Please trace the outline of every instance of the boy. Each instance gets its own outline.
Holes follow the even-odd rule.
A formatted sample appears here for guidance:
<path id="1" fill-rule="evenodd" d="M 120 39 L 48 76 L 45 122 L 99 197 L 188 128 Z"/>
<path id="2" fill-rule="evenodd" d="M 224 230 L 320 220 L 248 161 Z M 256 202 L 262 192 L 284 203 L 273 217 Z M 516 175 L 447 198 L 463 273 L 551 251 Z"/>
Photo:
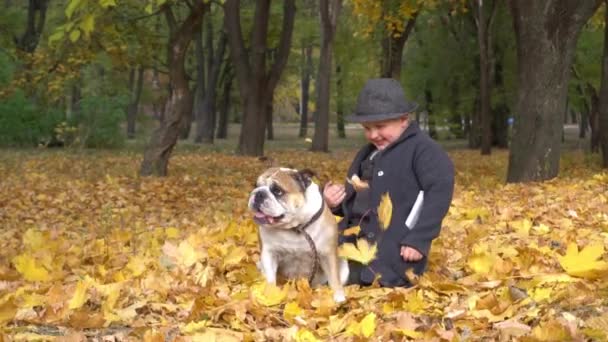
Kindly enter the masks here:
<path id="1" fill-rule="evenodd" d="M 422 274 L 426 267 L 432 240 L 439 235 L 441 223 L 449 208 L 453 194 L 454 180 L 454 170 L 452 162 L 442 148 L 426 134 L 420 130 L 416 122 L 410 120 L 409 116 L 416 108 L 416 104 L 407 101 L 402 88 L 395 79 L 369 79 L 359 95 L 355 112 L 347 120 L 360 123 L 365 131 L 365 136 L 369 143 L 358 152 L 348 171 L 348 179 L 356 175 L 369 186 L 356 190 L 349 181 L 344 185 L 328 183 L 323 192 L 326 201 L 334 213 L 343 217 L 339 224 L 340 230 L 359 225 L 361 229 L 358 237 L 342 237 L 341 242 L 352 242 L 358 238 L 366 238 L 369 242 L 378 244 L 378 251 L 375 259 L 367 266 L 350 260 L 350 284 L 370 285 L 378 275 L 381 286 L 411 286 L 405 273 L 411 267 L 416 274 Z M 381 196 L 389 192 L 393 207 L 392 218 L 386 230 L 382 230 L 379 225 L 377 211 Z M 423 201 L 416 224 L 409 228 L 405 223 L 421 190 L 423 193 Z"/>

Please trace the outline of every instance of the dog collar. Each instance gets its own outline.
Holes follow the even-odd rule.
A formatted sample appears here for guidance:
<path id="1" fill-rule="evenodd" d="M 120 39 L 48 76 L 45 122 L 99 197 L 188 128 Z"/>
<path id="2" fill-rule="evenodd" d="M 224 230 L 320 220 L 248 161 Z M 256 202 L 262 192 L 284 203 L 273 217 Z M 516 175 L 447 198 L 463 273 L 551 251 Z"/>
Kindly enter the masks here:
<path id="1" fill-rule="evenodd" d="M 321 193 L 321 198 L 322 200 L 320 208 L 307 223 L 295 227 L 294 230 L 299 234 L 303 235 L 307 241 L 310 247 L 313 254 L 313 264 L 312 271 L 309 276 L 308 280 L 311 285 L 314 277 L 318 271 L 320 261 L 316 247 L 314 242 L 310 236 L 305 230 L 308 227 L 313 223 L 320 217 L 324 210 L 325 205 L 323 196 Z"/>
<path id="2" fill-rule="evenodd" d="M 299 232 L 302 232 L 317 220 L 322 214 L 324 210 L 325 205 L 323 195 L 321 195 L 321 199 L 322 199 L 321 205 L 318 211 L 313 215 L 309 221 L 301 225 L 295 227 L 291 229 L 293 229 Z"/>

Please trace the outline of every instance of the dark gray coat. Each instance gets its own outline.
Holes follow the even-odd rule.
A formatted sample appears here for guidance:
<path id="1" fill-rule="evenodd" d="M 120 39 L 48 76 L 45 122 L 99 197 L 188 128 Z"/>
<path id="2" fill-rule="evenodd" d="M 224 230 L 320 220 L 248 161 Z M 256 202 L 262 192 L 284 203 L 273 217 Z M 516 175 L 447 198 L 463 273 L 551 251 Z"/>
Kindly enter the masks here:
<path id="1" fill-rule="evenodd" d="M 361 222 L 361 231 L 358 238 L 364 237 L 371 242 L 379 243 L 377 257 L 361 273 L 361 283 L 368 284 L 372 282 L 376 274 L 382 275 L 380 281 L 383 286 L 403 286 L 408 284 L 405 274 L 406 269 L 413 268 L 417 274 L 421 274 L 426 268 L 428 254 L 433 239 L 439 235 L 443 218 L 447 213 L 452 199 L 454 184 L 454 170 L 452 162 L 442 148 L 425 133 L 421 131 L 413 120 L 398 140 L 374 156 L 373 177 L 370 182 L 371 204 L 372 211 L 367 219 Z M 355 195 L 354 187 L 346 183 L 346 196 L 341 207 L 333 212 L 344 217 L 338 226 L 342 229 L 360 224 L 350 217 Z M 377 209 L 382 195 L 388 191 L 393 205 L 392 217 L 389 227 L 383 232 L 378 226 Z M 406 227 L 405 221 L 412 208 L 420 190 L 424 190 L 424 203 L 416 226 L 411 230 Z M 360 165 L 376 147 L 369 143 L 359 151 L 350 167 L 348 174 L 349 179 L 353 174 L 359 174 Z M 400 246 L 410 246 L 421 252 L 424 256 L 422 260 L 417 262 L 405 262 L 400 255 Z M 347 237 L 340 242 L 348 241 Z"/>

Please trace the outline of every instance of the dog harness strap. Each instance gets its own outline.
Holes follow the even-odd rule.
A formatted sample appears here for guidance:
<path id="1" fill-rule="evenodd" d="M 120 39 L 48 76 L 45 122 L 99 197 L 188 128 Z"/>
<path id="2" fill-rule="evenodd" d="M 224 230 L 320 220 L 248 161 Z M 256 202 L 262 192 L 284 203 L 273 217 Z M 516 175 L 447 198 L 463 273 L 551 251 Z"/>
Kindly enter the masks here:
<path id="1" fill-rule="evenodd" d="M 308 279 L 309 283 L 311 283 L 316 273 L 318 272 L 319 264 L 320 263 L 318 253 L 314 242 L 308 233 L 304 230 L 313 223 L 320 217 L 323 212 L 325 206 L 323 196 L 321 196 L 322 200 L 320 208 L 307 223 L 296 227 L 295 231 L 301 234 L 303 234 L 309 245 L 313 253 L 313 266 L 312 271 Z"/>

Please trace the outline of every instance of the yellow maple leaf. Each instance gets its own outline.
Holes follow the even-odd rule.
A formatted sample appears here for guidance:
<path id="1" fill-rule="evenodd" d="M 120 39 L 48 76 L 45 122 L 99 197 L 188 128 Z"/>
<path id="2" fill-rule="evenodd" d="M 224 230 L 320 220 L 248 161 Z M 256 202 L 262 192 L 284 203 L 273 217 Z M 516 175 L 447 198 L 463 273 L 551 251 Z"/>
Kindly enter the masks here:
<path id="1" fill-rule="evenodd" d="M 374 259 L 377 252 L 377 247 L 374 243 L 371 247 L 366 239 L 358 239 L 356 247 L 353 243 L 346 243 L 342 244 L 339 248 L 339 255 L 344 258 L 357 261 L 363 264 L 367 265 Z"/>
<path id="2" fill-rule="evenodd" d="M 390 224 L 392 216 L 393 205 L 390 196 L 388 192 L 382 195 L 380 204 L 378 208 L 378 216 L 380 227 L 384 230 L 386 230 Z"/>
<path id="3" fill-rule="evenodd" d="M 13 258 L 13 263 L 18 272 L 22 274 L 25 279 L 29 281 L 47 281 L 51 279 L 49 272 L 42 266 L 38 264 L 37 260 L 33 257 L 24 253 Z"/>
<path id="4" fill-rule="evenodd" d="M 223 263 L 224 267 L 231 265 L 236 265 L 240 263 L 247 255 L 245 249 L 237 246 L 235 246 L 235 247 L 231 249 L 225 257 L 224 256 Z"/>
<path id="5" fill-rule="evenodd" d="M 285 298 L 287 294 L 288 288 L 286 287 L 283 289 L 277 286 L 266 283 L 259 283 L 251 286 L 251 294 L 256 302 L 265 306 L 274 306 L 280 304 Z"/>
<path id="6" fill-rule="evenodd" d="M 481 274 L 488 274 L 492 269 L 496 261 L 496 256 L 485 252 L 477 254 L 474 254 L 469 257 L 467 263 L 470 268 L 476 273 Z"/>
<path id="7" fill-rule="evenodd" d="M 586 246 L 583 250 L 579 251 L 576 243 L 570 243 L 568 247 L 565 255 L 558 258 L 560 264 L 569 275 L 582 278 L 595 279 L 608 274 L 608 263 L 602 260 L 598 260 L 604 253 L 604 248 L 602 244 L 597 243 L 593 245 Z"/>
<path id="8" fill-rule="evenodd" d="M 82 307 L 89 297 L 87 292 L 91 284 L 86 280 L 80 280 L 77 284 L 73 295 L 69 302 L 69 309 L 73 310 Z"/>
<path id="9" fill-rule="evenodd" d="M 524 219 L 524 220 L 512 222 L 509 223 L 516 231 L 518 235 L 525 236 L 529 236 L 529 232 L 532 226 L 532 222 L 528 219 Z"/>
<path id="10" fill-rule="evenodd" d="M 285 319 L 290 321 L 294 319 L 296 316 L 300 316 L 303 312 L 302 308 L 298 305 L 298 303 L 294 301 L 295 302 L 290 302 L 286 304 L 283 311 L 283 315 Z"/>
<path id="11" fill-rule="evenodd" d="M 375 331 L 376 327 L 376 314 L 372 312 L 368 314 L 359 322 L 351 322 L 347 328 L 346 333 L 351 336 L 359 336 L 368 338 L 372 336 Z"/>

